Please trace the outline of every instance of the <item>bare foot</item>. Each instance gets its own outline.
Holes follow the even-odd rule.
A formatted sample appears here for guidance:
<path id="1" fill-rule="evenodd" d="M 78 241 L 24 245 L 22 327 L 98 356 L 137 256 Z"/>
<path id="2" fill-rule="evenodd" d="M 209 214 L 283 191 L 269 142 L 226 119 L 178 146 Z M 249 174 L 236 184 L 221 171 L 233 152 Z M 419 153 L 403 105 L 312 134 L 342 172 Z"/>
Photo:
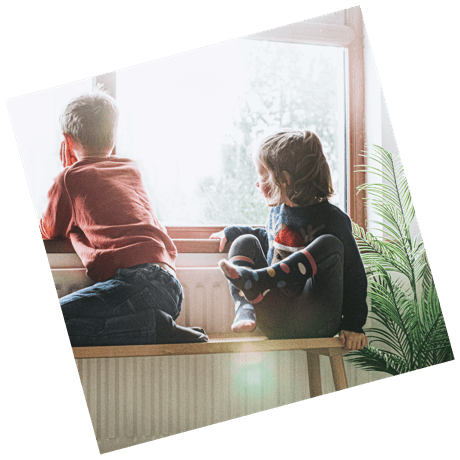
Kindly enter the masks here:
<path id="1" fill-rule="evenodd" d="M 231 330 L 235 333 L 245 333 L 254 331 L 256 327 L 256 325 L 255 321 L 249 320 L 241 320 L 232 324 Z"/>

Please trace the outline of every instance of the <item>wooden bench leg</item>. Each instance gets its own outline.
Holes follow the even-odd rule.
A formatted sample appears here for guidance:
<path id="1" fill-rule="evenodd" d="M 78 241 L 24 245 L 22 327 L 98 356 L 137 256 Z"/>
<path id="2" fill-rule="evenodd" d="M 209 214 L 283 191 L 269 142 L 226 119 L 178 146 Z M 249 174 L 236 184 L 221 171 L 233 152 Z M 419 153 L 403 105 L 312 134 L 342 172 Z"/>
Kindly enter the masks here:
<path id="1" fill-rule="evenodd" d="M 336 391 L 341 390 L 348 388 L 347 380 L 345 370 L 344 363 L 342 354 L 335 356 L 330 356 L 330 361 L 335 389 Z"/>
<path id="2" fill-rule="evenodd" d="M 310 396 L 311 398 L 322 395 L 322 390 L 320 368 L 320 357 L 318 353 L 310 352 L 307 351 L 307 361 L 308 375 Z"/>

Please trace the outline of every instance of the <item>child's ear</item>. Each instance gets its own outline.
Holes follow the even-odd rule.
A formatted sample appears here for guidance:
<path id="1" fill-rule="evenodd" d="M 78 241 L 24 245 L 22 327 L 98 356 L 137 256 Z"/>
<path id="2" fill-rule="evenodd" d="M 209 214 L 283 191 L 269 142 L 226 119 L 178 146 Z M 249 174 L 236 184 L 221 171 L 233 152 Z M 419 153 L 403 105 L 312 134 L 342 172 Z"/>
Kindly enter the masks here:
<path id="1" fill-rule="evenodd" d="M 290 174 L 286 171 L 282 171 L 284 172 L 282 173 L 286 183 L 288 184 L 286 185 L 291 185 L 291 178 Z"/>

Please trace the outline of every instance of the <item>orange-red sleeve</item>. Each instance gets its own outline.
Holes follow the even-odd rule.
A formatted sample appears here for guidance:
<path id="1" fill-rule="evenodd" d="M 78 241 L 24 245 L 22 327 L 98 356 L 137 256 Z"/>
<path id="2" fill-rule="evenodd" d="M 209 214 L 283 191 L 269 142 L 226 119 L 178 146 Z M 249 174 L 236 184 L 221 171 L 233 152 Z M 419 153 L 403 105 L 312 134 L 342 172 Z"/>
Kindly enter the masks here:
<path id="1" fill-rule="evenodd" d="M 53 239 L 63 237 L 68 237 L 69 231 L 71 227 L 72 217 L 72 204 L 65 186 L 65 170 L 55 179 L 55 181 L 48 193 L 48 203 L 47 208 L 43 214 L 40 221 L 40 228 L 43 239 Z"/>

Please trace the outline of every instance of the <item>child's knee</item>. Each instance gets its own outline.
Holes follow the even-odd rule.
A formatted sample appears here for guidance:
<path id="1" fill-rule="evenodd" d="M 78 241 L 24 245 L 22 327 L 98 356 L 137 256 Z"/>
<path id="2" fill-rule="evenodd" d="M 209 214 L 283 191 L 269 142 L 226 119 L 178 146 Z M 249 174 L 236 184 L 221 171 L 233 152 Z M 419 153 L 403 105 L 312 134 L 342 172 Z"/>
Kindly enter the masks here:
<path id="1" fill-rule="evenodd" d="M 306 249 L 314 247 L 319 249 L 323 252 L 328 253 L 338 253 L 343 256 L 344 248 L 342 243 L 336 236 L 329 234 L 328 234 L 317 237 Z"/>
<path id="2" fill-rule="evenodd" d="M 256 236 L 250 234 L 246 234 L 240 236 L 234 240 L 230 249 L 229 254 L 229 258 L 233 257 L 234 255 L 246 253 L 254 250 L 255 249 L 261 249 L 259 241 Z"/>

